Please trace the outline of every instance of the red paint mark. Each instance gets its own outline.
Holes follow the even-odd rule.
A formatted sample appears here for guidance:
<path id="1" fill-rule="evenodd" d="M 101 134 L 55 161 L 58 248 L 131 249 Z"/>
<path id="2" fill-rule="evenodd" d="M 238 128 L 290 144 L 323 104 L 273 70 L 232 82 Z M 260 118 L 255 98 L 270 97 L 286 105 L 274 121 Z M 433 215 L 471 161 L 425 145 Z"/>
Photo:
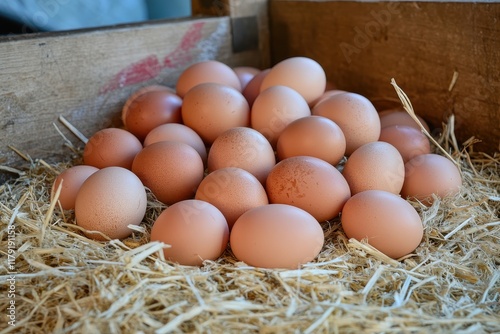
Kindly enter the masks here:
<path id="1" fill-rule="evenodd" d="M 182 38 L 180 43 L 175 50 L 167 55 L 164 59 L 161 65 L 156 55 L 150 55 L 128 66 L 119 72 L 106 84 L 99 89 L 100 94 L 108 93 L 122 87 L 139 83 L 149 80 L 157 76 L 164 67 L 172 68 L 179 67 L 189 62 L 191 58 L 190 50 L 195 47 L 202 37 L 202 29 L 205 22 L 198 22 L 191 25 Z"/>
<path id="2" fill-rule="evenodd" d="M 114 90 L 118 88 L 142 82 L 154 78 L 161 71 L 161 67 L 157 57 L 155 55 L 151 55 L 137 62 L 133 63 L 124 69 L 119 72 L 105 85 L 101 87 L 100 92 L 101 94 L 109 92 Z"/>
<path id="3" fill-rule="evenodd" d="M 189 62 L 191 58 L 191 54 L 188 52 L 200 41 L 202 37 L 202 29 L 204 25 L 204 22 L 198 22 L 191 25 L 184 35 L 178 47 L 164 58 L 163 65 L 164 67 L 173 68 L 178 67 Z"/>

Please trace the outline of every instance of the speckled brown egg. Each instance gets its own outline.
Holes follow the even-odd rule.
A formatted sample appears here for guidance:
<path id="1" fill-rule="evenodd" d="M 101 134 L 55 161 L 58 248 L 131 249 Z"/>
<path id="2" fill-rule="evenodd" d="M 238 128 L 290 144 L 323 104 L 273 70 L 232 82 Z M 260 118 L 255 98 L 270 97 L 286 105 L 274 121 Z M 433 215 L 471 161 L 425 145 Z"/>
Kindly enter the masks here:
<path id="1" fill-rule="evenodd" d="M 312 110 L 312 114 L 329 118 L 337 124 L 342 130 L 346 139 L 346 155 L 348 156 L 361 146 L 367 143 L 379 140 L 381 126 L 378 114 L 372 103 L 364 96 L 354 93 L 344 93 L 328 97 L 318 104 Z"/>
<path id="2" fill-rule="evenodd" d="M 185 143 L 168 141 L 163 141 L 151 144 L 138 153 L 133 162 L 132 170 L 141 180 L 146 187 L 148 187 L 158 200 L 168 205 L 170 205 L 179 201 L 193 198 L 197 188 L 204 175 L 204 168 L 202 159 L 196 150 Z"/>
<path id="3" fill-rule="evenodd" d="M 395 147 L 388 143 L 378 141 L 365 144 L 358 148 L 348 158 L 344 166 L 342 173 L 348 183 L 353 195 L 366 190 L 384 190 L 395 194 L 399 194 L 403 186 L 405 175 L 405 169 L 403 159 L 401 155 Z"/>
<path id="4" fill-rule="evenodd" d="M 250 125 L 250 109 L 246 100 L 240 92 L 231 87 L 213 83 L 205 83 L 197 86 L 188 91 L 183 100 L 182 112 L 182 116 L 184 124 L 194 130 L 204 141 L 208 145 L 212 144 L 215 139 L 226 130 L 236 127 L 245 127 Z"/>
<path id="5" fill-rule="evenodd" d="M 121 167 L 106 167 L 95 172 L 86 179 L 78 192 L 75 203 L 75 216 L 76 224 L 86 230 L 85 234 L 90 238 L 97 240 L 107 240 L 101 234 L 91 232 L 96 230 L 112 239 L 122 239 L 127 237 L 132 234 L 133 230 L 128 227 L 128 225 L 139 225 L 144 217 L 147 205 L 147 197 L 145 189 L 139 178 L 129 170 Z"/>
<path id="6" fill-rule="evenodd" d="M 266 181 L 266 189 L 270 203 L 275 203 L 293 205 L 306 211 L 321 222 L 337 217 L 351 193 L 348 184 L 340 172 L 330 164 L 318 158 L 306 156 L 297 156 L 280 161 L 270 172 Z"/>
<path id="7" fill-rule="evenodd" d="M 85 165 L 93 166 L 99 169 L 112 166 L 116 166 L 130 169 L 132 165 L 132 162 L 138 152 L 142 150 L 142 143 L 131 133 L 125 130 L 117 128 L 107 128 L 98 131 L 89 138 L 84 148 L 83 155 L 83 161 Z"/>
<path id="8" fill-rule="evenodd" d="M 231 229 L 236 220 L 245 212 L 252 208 L 268 204 L 268 199 L 264 188 L 257 178 L 250 173 L 240 168 L 232 167 L 228 167 L 215 170 L 209 174 L 202 180 L 196 192 L 195 199 L 203 200 L 212 204 L 220 210 L 226 218 L 229 228 Z"/>
<path id="9" fill-rule="evenodd" d="M 276 162 L 274 151 L 270 144 L 263 135 L 254 129 L 243 127 L 238 127 L 226 131 L 215 140 L 209 151 L 208 158 L 208 171 L 212 172 L 218 169 L 226 167 L 237 167 L 246 170 L 256 177 L 264 185 L 269 172 L 274 166 Z"/>

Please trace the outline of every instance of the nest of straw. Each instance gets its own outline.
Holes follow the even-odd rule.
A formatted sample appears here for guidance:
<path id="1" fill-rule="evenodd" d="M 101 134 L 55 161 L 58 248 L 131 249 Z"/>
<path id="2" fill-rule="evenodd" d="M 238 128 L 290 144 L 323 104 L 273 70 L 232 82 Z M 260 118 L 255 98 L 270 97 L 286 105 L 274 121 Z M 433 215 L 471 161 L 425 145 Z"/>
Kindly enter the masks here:
<path id="1" fill-rule="evenodd" d="M 70 162 L 49 165 L 41 160 L 33 161 L 21 176 L 0 186 L 0 235 L 2 291 L 0 305 L 3 313 L 0 333 L 362 333 L 500 333 L 500 222 L 498 214 L 500 210 L 499 178 L 500 156 L 474 152 L 472 138 L 459 149 L 453 133 L 452 117 L 437 140 L 459 165 L 463 175 L 464 185 L 458 197 L 435 201 L 430 208 L 415 202 L 411 202 L 420 214 L 425 227 L 424 238 L 415 252 L 398 261 L 388 258 L 365 243 L 347 239 L 337 219 L 324 224 L 325 244 L 317 259 L 296 270 L 273 270 L 250 267 L 236 260 L 229 248 L 218 261 L 206 261 L 202 267 L 189 267 L 166 262 L 161 255 L 162 243 L 149 243 L 149 234 L 154 220 L 165 207 L 149 194 L 149 206 L 143 223 L 128 239 L 99 242 L 88 239 L 74 223 L 72 212 L 59 210 L 50 200 L 51 185 L 58 173 L 73 164 L 79 163 L 79 153 L 76 149 Z M 15 262 L 9 262 L 7 255 L 10 227 L 15 229 Z M 8 297 L 5 280 L 12 277 L 11 271 L 15 273 L 14 298 Z M 15 326 L 8 325 L 7 308 L 15 299 Z"/>

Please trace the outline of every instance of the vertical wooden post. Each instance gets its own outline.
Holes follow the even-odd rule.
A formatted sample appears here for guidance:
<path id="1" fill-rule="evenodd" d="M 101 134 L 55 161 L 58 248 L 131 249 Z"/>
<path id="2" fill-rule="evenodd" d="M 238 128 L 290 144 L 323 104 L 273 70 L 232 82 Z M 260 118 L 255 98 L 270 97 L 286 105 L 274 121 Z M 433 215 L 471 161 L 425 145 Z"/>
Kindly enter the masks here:
<path id="1" fill-rule="evenodd" d="M 191 0 L 192 6 L 192 12 L 194 16 L 200 15 L 217 16 L 230 16 L 230 10 L 231 0 Z"/>
<path id="2" fill-rule="evenodd" d="M 192 11 L 194 16 L 227 16 L 231 19 L 232 45 L 234 55 L 233 59 L 234 63 L 248 63 L 249 66 L 253 66 L 261 68 L 266 68 L 270 66 L 269 30 L 268 13 L 268 0 L 192 0 Z"/>

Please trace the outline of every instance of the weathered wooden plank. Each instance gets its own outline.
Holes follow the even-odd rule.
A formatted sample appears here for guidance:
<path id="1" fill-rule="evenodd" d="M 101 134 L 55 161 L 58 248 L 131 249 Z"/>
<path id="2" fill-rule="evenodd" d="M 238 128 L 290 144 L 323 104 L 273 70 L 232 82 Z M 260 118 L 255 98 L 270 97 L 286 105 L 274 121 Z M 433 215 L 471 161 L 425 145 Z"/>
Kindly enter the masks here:
<path id="1" fill-rule="evenodd" d="M 459 140 L 464 141 L 474 135 L 483 141 L 476 149 L 492 153 L 499 150 L 500 130 L 500 4 L 468 2 L 362 2 L 270 0 L 272 61 L 276 62 L 287 57 L 299 55 L 312 57 L 323 65 L 329 78 L 342 89 L 357 92 L 370 98 L 380 107 L 391 106 L 390 99 L 398 99 L 390 82 L 393 77 L 409 96 L 417 113 L 421 114 L 433 127 L 440 127 L 451 113 L 456 114 L 456 133 Z M 455 71 L 458 75 L 455 85 L 449 90 Z"/>
<path id="2" fill-rule="evenodd" d="M 12 145 L 33 158 L 41 158 L 49 160 L 64 159 L 68 152 L 61 137 L 55 130 L 52 123 L 57 123 L 58 115 L 63 115 L 82 132 L 88 136 L 100 128 L 120 125 L 119 114 L 124 101 L 132 91 L 149 84 L 159 83 L 174 87 L 176 81 L 182 70 L 194 62 L 215 58 L 232 66 L 240 65 L 261 66 L 261 60 L 254 55 L 232 53 L 231 24 L 229 17 L 217 17 L 169 21 L 91 30 L 0 38 L 0 164 L 14 167 L 22 165 L 22 160 L 6 145 Z M 63 132 L 77 144 L 81 143 L 59 123 Z"/>

